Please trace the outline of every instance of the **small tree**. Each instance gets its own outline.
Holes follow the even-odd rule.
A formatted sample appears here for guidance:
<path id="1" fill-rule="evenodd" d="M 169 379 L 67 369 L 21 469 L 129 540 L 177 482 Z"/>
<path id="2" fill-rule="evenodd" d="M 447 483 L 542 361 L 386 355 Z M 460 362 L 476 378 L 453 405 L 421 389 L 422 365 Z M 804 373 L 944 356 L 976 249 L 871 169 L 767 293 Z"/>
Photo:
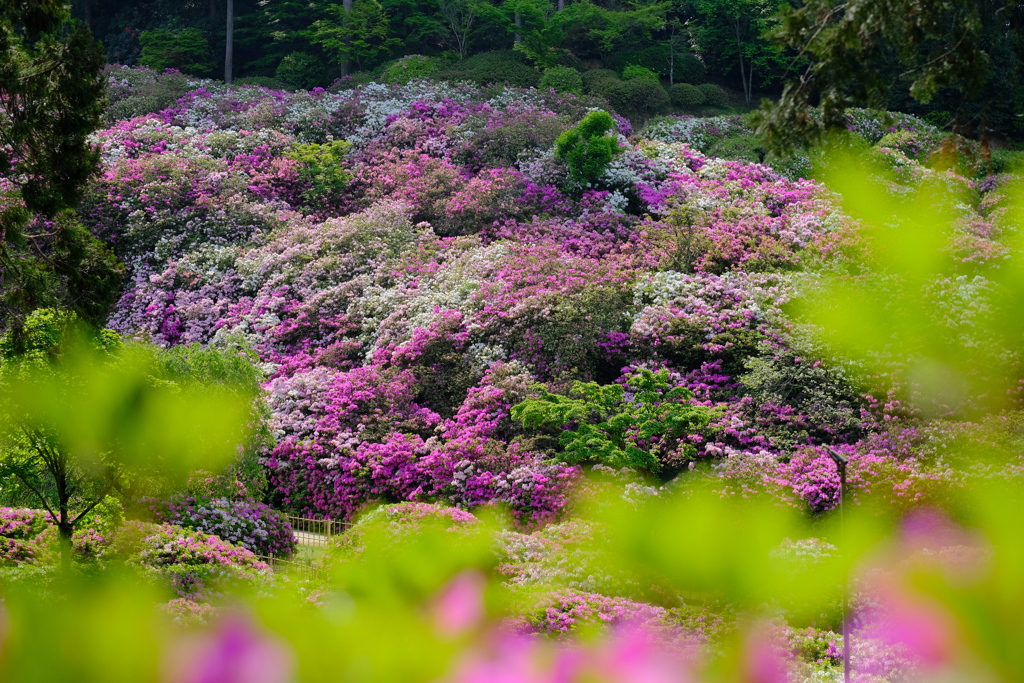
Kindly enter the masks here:
<path id="1" fill-rule="evenodd" d="M 652 475 L 671 474 L 685 464 L 695 453 L 694 447 L 685 441 L 686 437 L 707 426 L 715 413 L 711 408 L 690 404 L 693 394 L 687 388 L 670 385 L 668 370 L 658 371 L 643 370 L 629 378 L 625 384 L 600 385 L 593 382 L 575 382 L 569 396 L 553 394 L 542 389 L 539 398 L 527 400 L 513 407 L 510 414 L 528 428 L 551 427 L 560 429 L 559 442 L 563 449 L 557 458 L 568 463 L 598 463 L 615 467 L 631 467 Z"/>
<path id="2" fill-rule="evenodd" d="M 566 130 L 556 139 L 555 150 L 556 157 L 563 160 L 568 167 L 571 179 L 580 185 L 597 180 L 611 161 L 620 151 L 617 138 L 607 134 L 615 129 L 615 124 L 610 114 L 602 111 L 595 111 L 587 115 L 576 127 Z"/>
<path id="3" fill-rule="evenodd" d="M 86 27 L 68 22 L 67 9 L 62 2 L 0 2 L 0 175 L 5 181 L 0 197 L 0 331 L 13 330 L 16 345 L 26 316 L 39 306 L 63 305 L 72 307 L 82 318 L 95 323 L 105 319 L 116 292 L 120 271 L 109 251 L 76 221 L 70 210 L 79 202 L 84 184 L 98 169 L 98 151 L 86 140 L 102 119 L 105 85 L 100 74 L 106 60 L 103 52 Z"/>
<path id="4" fill-rule="evenodd" d="M 460 59 L 465 59 L 467 54 L 471 35 L 478 21 L 479 17 L 475 0 L 439 0 L 439 9 L 444 24 L 449 32 L 452 43 L 459 55 Z"/>
<path id="5" fill-rule="evenodd" d="M 314 23 L 310 34 L 312 41 L 334 56 L 344 71 L 348 63 L 353 63 L 361 70 L 372 66 L 391 54 L 402 41 L 391 36 L 390 19 L 378 0 L 355 0 L 349 10 L 342 5 L 331 4 L 327 9 L 329 16 Z"/>
<path id="6" fill-rule="evenodd" d="M 41 309 L 28 318 L 25 349 L 16 351 L 7 335 L 0 343 L 0 476 L 18 481 L 45 511 L 60 533 L 63 565 L 69 567 L 71 537 L 84 518 L 111 493 L 124 493 L 147 483 L 179 480 L 198 467 L 215 470 L 228 463 L 244 443 L 252 394 L 195 380 L 163 363 L 151 348 L 125 344 L 110 330 L 95 336 L 80 326 L 72 313 Z"/>

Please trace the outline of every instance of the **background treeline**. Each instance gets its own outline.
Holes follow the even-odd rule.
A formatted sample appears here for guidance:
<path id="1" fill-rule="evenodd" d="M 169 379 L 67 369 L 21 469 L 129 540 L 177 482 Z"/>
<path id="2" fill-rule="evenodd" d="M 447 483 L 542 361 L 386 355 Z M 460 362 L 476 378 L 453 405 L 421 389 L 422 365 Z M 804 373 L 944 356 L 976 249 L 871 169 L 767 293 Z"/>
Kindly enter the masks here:
<path id="1" fill-rule="evenodd" d="M 339 77 L 400 81 L 415 77 L 437 77 L 522 86 L 541 85 L 600 94 L 618 109 L 655 112 L 671 103 L 686 110 L 704 105 L 746 107 L 765 96 L 777 96 L 783 83 L 804 67 L 794 50 L 781 50 L 767 37 L 777 26 L 778 0 L 405 0 L 231 0 L 234 21 L 231 77 L 267 85 L 299 89 L 328 86 Z M 176 69 L 195 76 L 224 77 L 228 0 L 141 0 L 132 4 L 108 0 L 75 0 L 74 11 L 103 43 L 109 63 Z M 881 68 L 890 87 L 888 108 L 918 114 L 937 126 L 969 133 L 961 121 L 966 113 L 977 137 L 984 129 L 1004 140 L 1024 139 L 1024 88 L 1020 76 L 1021 39 L 1017 24 L 994 12 L 983 29 L 990 66 L 981 93 L 966 110 L 962 91 L 954 86 L 942 89 L 925 105 L 910 97 L 911 74 L 894 46 L 890 62 Z M 690 88 L 709 82 L 727 90 Z M 409 54 L 420 56 L 397 65 L 393 61 Z"/>

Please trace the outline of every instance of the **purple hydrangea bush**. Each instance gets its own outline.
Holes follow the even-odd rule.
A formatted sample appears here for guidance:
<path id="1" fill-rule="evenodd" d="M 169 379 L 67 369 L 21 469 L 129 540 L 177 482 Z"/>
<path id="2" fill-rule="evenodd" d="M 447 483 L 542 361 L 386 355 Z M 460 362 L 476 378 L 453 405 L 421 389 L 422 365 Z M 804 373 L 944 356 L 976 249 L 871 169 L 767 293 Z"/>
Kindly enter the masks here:
<path id="1" fill-rule="evenodd" d="M 248 499 L 236 500 L 223 497 L 217 498 L 206 498 L 190 496 L 176 496 L 167 500 L 151 502 L 149 507 L 153 520 L 161 524 L 168 524 L 216 536 L 223 540 L 240 546 L 260 556 L 289 556 L 295 548 L 295 540 L 291 526 L 283 514 L 265 504 Z"/>

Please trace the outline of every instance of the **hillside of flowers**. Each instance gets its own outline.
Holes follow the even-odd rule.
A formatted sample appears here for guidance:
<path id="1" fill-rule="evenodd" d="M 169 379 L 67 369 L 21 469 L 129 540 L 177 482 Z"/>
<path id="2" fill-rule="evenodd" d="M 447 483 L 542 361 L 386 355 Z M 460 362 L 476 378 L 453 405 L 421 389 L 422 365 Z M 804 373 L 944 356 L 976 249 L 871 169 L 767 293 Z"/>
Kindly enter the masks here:
<path id="1" fill-rule="evenodd" d="M 1013 178 L 977 145 L 910 116 L 854 109 L 835 148 L 858 157 L 768 156 L 744 116 L 665 116 L 631 122 L 598 98 L 535 88 L 491 87 L 434 80 L 283 91 L 108 66 L 107 127 L 91 135 L 102 165 L 85 189 L 77 217 L 125 266 L 121 293 L 84 371 L 75 364 L 71 313 L 41 308 L 26 318 L 26 351 L 0 356 L 0 385 L 21 415 L 43 414 L 53 447 L 86 454 L 73 465 L 90 474 L 123 466 L 85 509 L 31 510 L 12 485 L 0 514 L 0 616 L 33 614 L 20 631 L 67 645 L 89 637 L 101 654 L 133 624 L 140 647 L 123 680 L 199 681 L 292 680 L 758 682 L 843 680 L 845 633 L 857 682 L 892 683 L 1013 664 L 997 647 L 972 660 L 972 632 L 1015 643 L 1021 556 L 1014 549 L 1024 508 L 997 485 L 1019 483 L 1021 362 L 1011 300 L 1016 281 Z M 312 552 L 284 515 L 343 521 L 346 530 Z M 8 466 L 43 441 L 27 427 L 9 442 Z M 65 413 L 30 393 L 36 386 L 67 392 Z M 842 185 L 862 171 L 876 194 Z M 215 430 L 221 414 L 247 428 Z M 934 263 L 905 256 L 938 247 Z M 0 648 L 0 667 L 23 666 Z M 42 367 L 43 384 L 20 383 Z M 846 462 L 845 493 L 836 462 Z"/>
<path id="2" fill-rule="evenodd" d="M 913 503 L 956 484 L 957 474 L 941 459 L 918 448 L 930 423 L 892 398 L 892 377 L 866 387 L 785 312 L 818 272 L 853 268 L 856 226 L 822 185 L 799 177 L 807 158 L 752 164 L 751 130 L 737 117 L 656 119 L 640 130 L 614 115 L 615 153 L 598 175 L 582 179 L 555 150 L 555 141 L 602 103 L 553 90 L 481 88 L 415 80 L 406 86 L 374 84 L 347 89 L 284 92 L 203 82 L 168 109 L 113 123 L 93 137 L 102 150 L 103 173 L 89 188 L 80 215 L 128 267 L 127 284 L 108 325 L 122 335 L 164 346 L 197 344 L 255 349 L 263 366 L 272 442 L 262 454 L 271 505 L 301 515 L 349 519 L 376 502 L 437 501 L 466 510 L 499 503 L 526 529 L 562 519 L 591 466 L 634 472 L 644 496 L 698 477 L 715 477 L 725 491 L 770 490 L 788 503 L 821 513 L 835 505 L 839 482 L 826 447 L 849 456 L 851 487 Z M 909 187 L 937 174 L 972 195 L 959 224 L 963 276 L 950 283 L 946 296 L 969 299 L 971 264 L 999 257 L 997 179 L 975 182 L 919 164 L 938 148 L 943 135 L 913 117 L 854 112 L 849 126 Z M 597 429 L 607 448 L 585 452 L 572 445 L 572 407 L 620 425 Z M 114 68 L 109 73 L 112 101 L 128 99 L 151 72 Z M 687 407 L 687 417 L 666 421 L 672 403 Z M 642 426 L 651 418 L 668 426 L 654 432 Z"/>

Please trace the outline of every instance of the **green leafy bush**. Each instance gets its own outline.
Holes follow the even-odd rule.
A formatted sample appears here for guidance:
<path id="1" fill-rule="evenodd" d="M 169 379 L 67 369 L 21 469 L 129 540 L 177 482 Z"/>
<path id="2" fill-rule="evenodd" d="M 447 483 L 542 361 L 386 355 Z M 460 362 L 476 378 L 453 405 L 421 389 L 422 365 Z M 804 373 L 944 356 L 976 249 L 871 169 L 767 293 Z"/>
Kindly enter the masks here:
<path id="1" fill-rule="evenodd" d="M 446 63 L 443 59 L 436 57 L 431 57 L 420 55 L 408 55 L 388 63 L 381 69 L 381 80 L 387 83 L 405 84 L 414 79 L 432 78 L 444 70 Z"/>
<path id="2" fill-rule="evenodd" d="M 319 210 L 327 208 L 332 198 L 343 189 L 352 176 L 343 166 L 344 156 L 352 144 L 345 141 L 335 141 L 322 144 L 312 143 L 295 145 L 286 156 L 301 162 L 300 177 L 312 185 L 303 195 L 310 209 Z"/>
<path id="3" fill-rule="evenodd" d="M 691 109 L 703 105 L 705 101 L 704 93 L 697 86 L 687 83 L 678 83 L 670 87 L 669 91 L 672 103 L 685 109 Z"/>
<path id="4" fill-rule="evenodd" d="M 673 72 L 674 81 L 680 83 L 687 83 L 695 85 L 699 85 L 705 83 L 707 75 L 705 66 L 696 55 L 685 53 L 687 54 L 676 55 Z"/>
<path id="5" fill-rule="evenodd" d="M 563 449 L 559 459 L 569 463 L 598 463 L 613 467 L 631 467 L 653 475 L 674 473 L 686 465 L 696 451 L 684 438 L 708 426 L 714 413 L 710 408 L 689 403 L 693 395 L 687 388 L 670 384 L 668 369 L 654 374 L 648 369 L 628 378 L 627 384 L 600 385 L 594 382 L 574 382 L 569 397 L 541 390 L 540 398 L 527 400 L 513 407 L 510 414 L 527 428 L 571 426 L 559 434 L 559 442 Z"/>
<path id="6" fill-rule="evenodd" d="M 630 65 L 624 68 L 622 75 L 623 80 L 627 81 L 637 79 L 652 81 L 658 84 L 659 80 L 658 75 L 652 70 L 642 66 L 636 65 Z"/>
<path id="7" fill-rule="evenodd" d="M 586 92 L 599 95 L 606 82 L 617 82 L 621 80 L 618 73 L 609 69 L 596 69 L 587 71 L 582 74 L 582 79 Z"/>
<path id="8" fill-rule="evenodd" d="M 479 85 L 502 84 L 518 87 L 533 87 L 539 85 L 540 75 L 537 70 L 526 64 L 522 53 L 506 50 L 475 55 L 456 64 L 439 75 L 449 80 L 464 80 L 473 82 Z"/>
<path id="9" fill-rule="evenodd" d="M 600 94 L 605 97 L 615 110 L 621 113 L 644 116 L 653 114 L 670 103 L 669 98 L 664 88 L 656 81 L 639 78 L 630 80 L 607 83 Z"/>
<path id="10" fill-rule="evenodd" d="M 698 86 L 705 98 L 705 104 L 716 107 L 724 107 L 728 106 L 729 97 L 725 90 L 716 84 L 706 83 Z"/>
<path id="11" fill-rule="evenodd" d="M 603 172 L 613 158 L 620 151 L 617 138 L 607 135 L 616 128 L 614 121 L 608 112 L 596 111 L 587 115 L 577 126 L 566 131 L 557 138 L 555 145 L 555 155 L 567 164 L 572 179 L 579 183 L 596 180 Z"/>
<path id="12" fill-rule="evenodd" d="M 206 38 L 200 30 L 195 28 L 187 28 L 177 32 L 164 29 L 158 29 L 143 32 L 139 38 L 143 47 L 139 64 L 161 71 L 170 68 L 194 75 L 207 75 L 213 67 L 210 57 L 210 47 Z"/>
<path id="13" fill-rule="evenodd" d="M 550 88 L 560 92 L 569 92 L 577 94 L 583 94 L 583 79 L 577 71 L 568 67 L 562 66 L 556 66 L 546 69 L 540 81 L 539 87 L 546 89 Z"/>
<path id="14" fill-rule="evenodd" d="M 304 52 L 293 52 L 283 58 L 278 66 L 275 74 L 276 78 L 290 88 L 297 90 L 310 90 L 321 85 L 324 78 L 324 71 L 323 62 L 314 56 Z"/>

